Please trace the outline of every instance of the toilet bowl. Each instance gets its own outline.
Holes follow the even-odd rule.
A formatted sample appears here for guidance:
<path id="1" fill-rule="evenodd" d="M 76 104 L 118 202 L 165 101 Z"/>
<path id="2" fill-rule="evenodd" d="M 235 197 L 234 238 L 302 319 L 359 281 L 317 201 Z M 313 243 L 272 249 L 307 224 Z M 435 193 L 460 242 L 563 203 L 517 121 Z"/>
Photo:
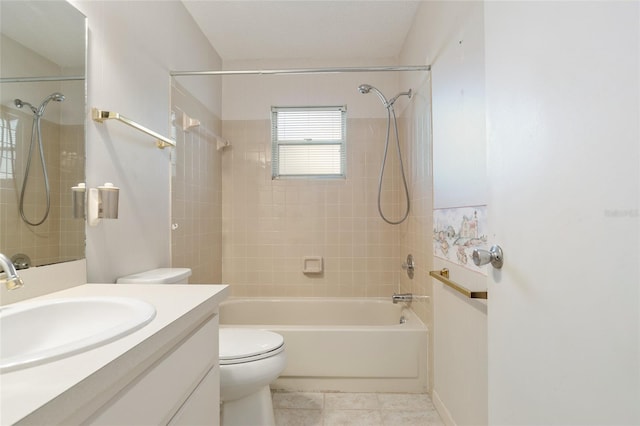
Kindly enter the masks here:
<path id="1" fill-rule="evenodd" d="M 231 328 L 222 328 L 219 331 L 220 398 L 221 406 L 221 426 L 246 426 L 251 425 L 274 426 L 275 422 L 269 386 L 284 370 L 286 362 L 284 347 L 284 338 L 279 334 L 264 330 Z M 129 275 L 116 280 L 117 284 L 186 284 L 191 273 L 189 268 L 161 268 Z"/>
<path id="2" fill-rule="evenodd" d="M 275 424 L 269 384 L 275 380 L 285 368 L 286 362 L 286 355 L 284 349 L 284 338 L 279 334 L 264 330 L 232 328 L 221 328 L 219 336 L 221 412 L 221 426 L 241 426 L 252 425 L 271 426 Z"/>

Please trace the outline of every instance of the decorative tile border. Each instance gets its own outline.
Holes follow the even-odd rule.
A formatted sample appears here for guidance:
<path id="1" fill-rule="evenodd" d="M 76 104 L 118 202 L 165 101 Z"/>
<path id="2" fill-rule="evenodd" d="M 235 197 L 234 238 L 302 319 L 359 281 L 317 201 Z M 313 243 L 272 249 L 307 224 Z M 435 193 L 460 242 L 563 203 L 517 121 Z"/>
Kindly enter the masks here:
<path id="1" fill-rule="evenodd" d="M 433 244 L 435 256 L 457 264 L 466 268 L 486 275 L 486 268 L 475 266 L 471 257 L 474 249 L 479 248 L 487 249 L 486 205 L 468 207 L 441 209 L 434 210 L 434 225 Z"/>

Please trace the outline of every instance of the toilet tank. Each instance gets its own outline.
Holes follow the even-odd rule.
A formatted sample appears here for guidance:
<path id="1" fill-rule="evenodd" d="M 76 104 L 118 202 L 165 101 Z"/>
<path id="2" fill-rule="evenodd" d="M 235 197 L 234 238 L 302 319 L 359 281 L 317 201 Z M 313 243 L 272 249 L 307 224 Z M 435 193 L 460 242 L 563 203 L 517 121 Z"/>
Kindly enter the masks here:
<path id="1" fill-rule="evenodd" d="M 116 283 L 123 284 L 188 284 L 188 279 L 192 272 L 190 268 L 159 268 L 121 277 L 116 280 Z"/>

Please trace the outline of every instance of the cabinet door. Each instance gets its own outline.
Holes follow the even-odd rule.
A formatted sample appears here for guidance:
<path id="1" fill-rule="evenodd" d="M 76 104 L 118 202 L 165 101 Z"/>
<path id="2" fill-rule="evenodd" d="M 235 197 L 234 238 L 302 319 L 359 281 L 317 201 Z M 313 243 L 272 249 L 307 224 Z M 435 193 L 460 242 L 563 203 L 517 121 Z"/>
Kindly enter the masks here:
<path id="1" fill-rule="evenodd" d="M 137 378 L 132 378 L 132 382 L 92 417 L 86 422 L 96 426 L 135 425 L 139 426 L 146 425 L 153 426 L 167 423 L 175 414 L 209 371 L 217 365 L 218 353 L 218 317 L 214 316 L 208 320 L 151 367 Z M 214 404 L 220 404 L 217 399 Z"/>
<path id="2" fill-rule="evenodd" d="M 214 426 L 219 426 L 219 415 L 220 411 L 219 404 L 219 367 L 214 366 L 207 374 L 202 381 L 185 402 L 169 423 L 170 426 L 197 426 L 201 425 Z"/>

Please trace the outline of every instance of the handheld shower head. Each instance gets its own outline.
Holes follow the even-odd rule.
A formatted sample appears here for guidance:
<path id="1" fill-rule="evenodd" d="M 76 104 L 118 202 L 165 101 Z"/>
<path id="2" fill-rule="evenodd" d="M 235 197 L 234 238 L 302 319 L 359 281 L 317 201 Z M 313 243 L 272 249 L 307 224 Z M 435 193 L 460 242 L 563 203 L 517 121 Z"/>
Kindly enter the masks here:
<path id="1" fill-rule="evenodd" d="M 375 87 L 368 84 L 362 84 L 358 87 L 358 91 L 363 94 L 367 94 L 372 90 L 376 93 L 383 103 L 386 108 L 391 108 L 396 101 L 400 96 L 406 96 L 410 99 L 412 96 L 412 90 L 410 89 L 406 92 L 402 92 L 398 94 L 389 100 L 387 100 L 383 94 Z"/>
<path id="2" fill-rule="evenodd" d="M 42 116 L 44 113 L 47 104 L 52 100 L 56 102 L 61 102 L 65 100 L 65 96 L 62 94 L 58 92 L 54 92 L 45 98 L 39 107 L 36 113 L 37 115 Z"/>
<path id="3" fill-rule="evenodd" d="M 65 100 L 65 96 L 61 93 L 57 92 L 54 92 L 45 99 L 48 100 L 53 100 L 57 102 L 61 102 Z"/>
<path id="4" fill-rule="evenodd" d="M 363 94 L 366 94 L 373 90 L 376 95 L 380 98 L 384 106 L 387 108 L 389 107 L 387 100 L 383 94 L 376 88 L 375 87 L 368 84 L 362 84 L 358 87 L 358 91 Z"/>
<path id="5" fill-rule="evenodd" d="M 366 84 L 362 84 L 358 87 L 358 91 L 362 94 L 366 94 L 369 93 L 372 87 L 371 85 Z"/>
<path id="6" fill-rule="evenodd" d="M 61 102 L 65 100 L 65 96 L 61 93 L 55 92 L 45 98 L 39 107 L 37 108 L 31 104 L 20 99 L 14 99 L 14 103 L 16 107 L 21 108 L 28 106 L 34 114 L 38 116 L 42 116 L 48 102 L 52 100 L 56 102 Z"/>

